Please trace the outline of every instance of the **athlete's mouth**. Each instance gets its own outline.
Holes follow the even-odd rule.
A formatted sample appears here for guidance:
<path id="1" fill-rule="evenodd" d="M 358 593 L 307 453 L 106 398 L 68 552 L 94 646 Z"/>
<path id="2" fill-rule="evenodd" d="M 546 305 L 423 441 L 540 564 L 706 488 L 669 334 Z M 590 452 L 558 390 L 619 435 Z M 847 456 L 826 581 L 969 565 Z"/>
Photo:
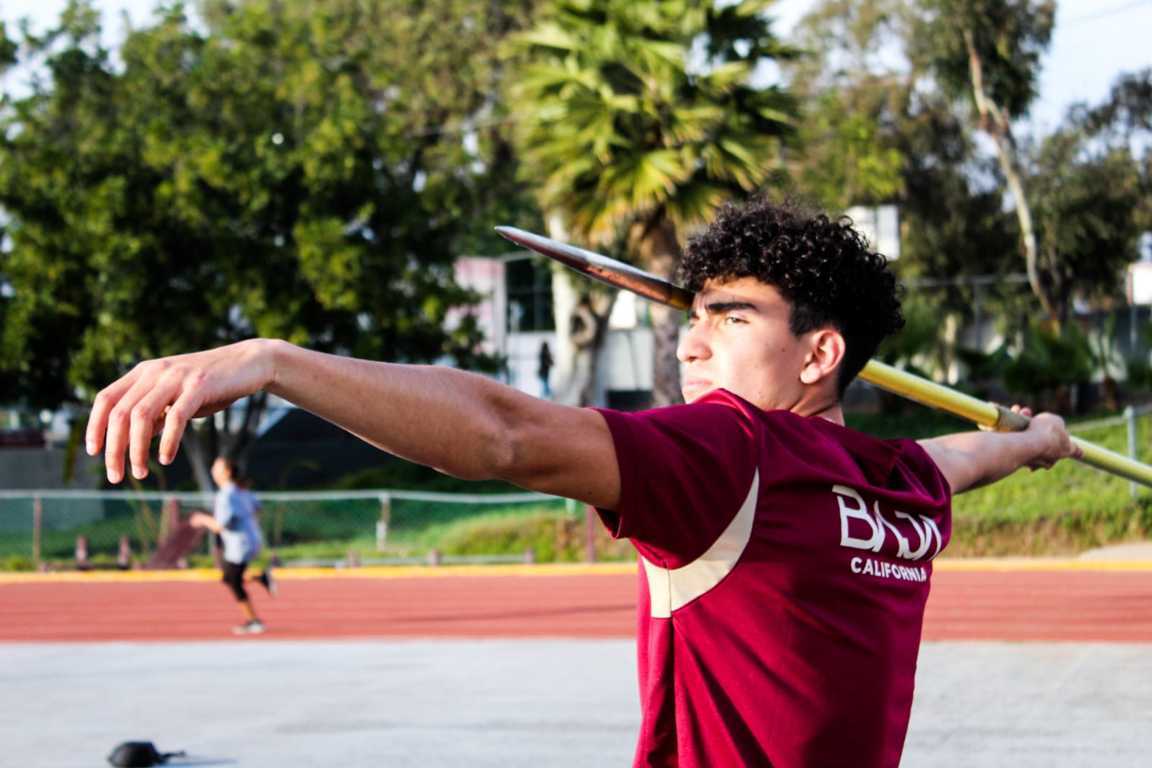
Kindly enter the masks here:
<path id="1" fill-rule="evenodd" d="M 687 395 L 696 395 L 710 390 L 714 387 L 710 381 L 698 378 L 690 378 L 683 380 L 681 387 L 688 400 Z"/>

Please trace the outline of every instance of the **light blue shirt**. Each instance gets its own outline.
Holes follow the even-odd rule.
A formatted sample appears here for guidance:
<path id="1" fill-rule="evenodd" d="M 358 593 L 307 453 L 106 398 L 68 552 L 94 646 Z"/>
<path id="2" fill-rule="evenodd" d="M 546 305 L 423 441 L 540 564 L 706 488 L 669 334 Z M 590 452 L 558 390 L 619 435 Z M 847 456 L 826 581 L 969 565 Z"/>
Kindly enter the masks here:
<path id="1" fill-rule="evenodd" d="M 223 544 L 223 559 L 227 562 L 237 564 L 246 563 L 258 555 L 262 546 L 262 537 L 255 513 L 257 506 L 254 495 L 231 484 L 223 487 L 216 493 L 214 507 L 214 517 L 222 527 L 220 534 Z"/>

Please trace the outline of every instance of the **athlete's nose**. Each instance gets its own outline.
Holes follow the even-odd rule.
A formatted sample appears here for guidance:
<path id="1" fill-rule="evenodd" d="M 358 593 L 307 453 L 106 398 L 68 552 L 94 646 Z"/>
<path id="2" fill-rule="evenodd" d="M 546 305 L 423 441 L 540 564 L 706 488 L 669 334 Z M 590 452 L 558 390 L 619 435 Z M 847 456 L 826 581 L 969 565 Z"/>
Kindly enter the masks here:
<path id="1" fill-rule="evenodd" d="M 677 348 L 677 358 L 681 363 L 685 363 L 710 358 L 710 349 L 707 336 L 706 322 L 698 322 L 682 330 Z"/>

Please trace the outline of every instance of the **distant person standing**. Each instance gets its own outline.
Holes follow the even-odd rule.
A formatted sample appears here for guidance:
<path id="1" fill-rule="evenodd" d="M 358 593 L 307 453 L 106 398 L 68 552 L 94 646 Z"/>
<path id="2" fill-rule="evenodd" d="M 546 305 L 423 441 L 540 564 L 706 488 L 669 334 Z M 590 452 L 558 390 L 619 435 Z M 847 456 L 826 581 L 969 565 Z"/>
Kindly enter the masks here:
<path id="1" fill-rule="evenodd" d="M 248 566 L 259 554 L 262 548 L 262 537 L 256 515 L 257 503 L 253 494 L 237 485 L 236 465 L 232 459 L 221 456 L 216 459 L 211 468 L 211 475 L 218 488 L 215 498 L 213 514 L 195 513 L 190 520 L 192 525 L 208 529 L 219 536 L 222 544 L 222 581 L 229 587 L 242 610 L 246 622 L 233 628 L 235 634 L 259 634 L 265 632 L 265 626 L 255 612 L 244 585 L 245 572 Z M 269 568 L 253 580 L 261 582 L 271 595 L 275 591 Z"/>
<path id="2" fill-rule="evenodd" d="M 538 375 L 541 385 L 541 397 L 548 399 L 552 399 L 552 390 L 550 382 L 550 372 L 554 364 L 554 361 L 547 341 L 542 341 L 539 351 L 538 358 Z"/>

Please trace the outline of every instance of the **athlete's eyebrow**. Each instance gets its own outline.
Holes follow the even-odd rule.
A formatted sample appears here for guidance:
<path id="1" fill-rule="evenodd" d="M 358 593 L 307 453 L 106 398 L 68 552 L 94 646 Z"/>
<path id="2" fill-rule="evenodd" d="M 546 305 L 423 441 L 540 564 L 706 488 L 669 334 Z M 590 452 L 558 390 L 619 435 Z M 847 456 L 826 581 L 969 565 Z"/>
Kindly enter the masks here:
<path id="1" fill-rule="evenodd" d="M 733 301 L 719 301 L 711 302 L 705 305 L 705 309 L 707 313 L 712 315 L 723 314 L 734 311 L 748 311 L 759 312 L 758 307 L 754 304 L 749 302 L 732 300 Z"/>
<path id="2" fill-rule="evenodd" d="M 744 311 L 759 312 L 759 308 L 754 304 L 749 302 L 736 300 L 724 301 L 717 300 L 704 304 L 704 313 L 714 316 L 721 315 L 734 311 Z M 700 314 L 699 310 L 694 306 L 688 312 L 688 316 L 689 320 L 697 318 Z"/>

